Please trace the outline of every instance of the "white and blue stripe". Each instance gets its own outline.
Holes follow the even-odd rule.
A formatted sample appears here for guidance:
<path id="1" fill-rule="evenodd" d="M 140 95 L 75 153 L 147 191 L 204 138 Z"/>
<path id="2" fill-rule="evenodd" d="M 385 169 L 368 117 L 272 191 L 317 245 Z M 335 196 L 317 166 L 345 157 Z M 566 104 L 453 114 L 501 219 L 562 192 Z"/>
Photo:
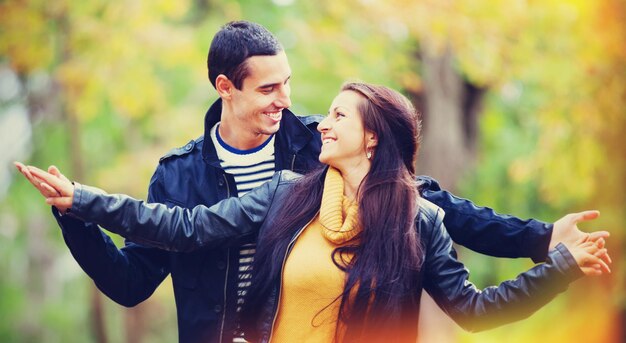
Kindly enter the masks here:
<path id="1" fill-rule="evenodd" d="M 274 134 L 262 144 L 255 148 L 247 150 L 242 150 L 231 147 L 220 138 L 218 129 L 219 122 L 210 131 L 210 135 L 215 147 L 222 167 L 226 173 L 233 175 L 237 187 L 238 197 L 242 196 L 249 191 L 260 186 L 272 178 L 275 172 L 274 141 Z M 256 243 L 251 243 L 240 246 L 239 257 L 238 279 L 237 294 L 237 312 L 239 312 L 244 302 L 244 297 L 251 283 L 251 277 L 252 265 L 256 248 Z M 246 342 L 242 337 L 235 337 L 233 343 Z"/>

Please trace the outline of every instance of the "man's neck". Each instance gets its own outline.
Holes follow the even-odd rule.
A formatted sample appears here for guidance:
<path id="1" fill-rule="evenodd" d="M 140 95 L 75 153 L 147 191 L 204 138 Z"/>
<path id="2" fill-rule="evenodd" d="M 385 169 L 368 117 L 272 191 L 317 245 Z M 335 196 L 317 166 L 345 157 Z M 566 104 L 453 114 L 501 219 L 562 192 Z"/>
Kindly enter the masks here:
<path id="1" fill-rule="evenodd" d="M 240 127 L 234 123 L 228 120 L 224 120 L 224 116 L 218 128 L 219 136 L 225 143 L 234 148 L 240 150 L 249 150 L 257 147 L 263 144 L 271 136 L 250 131 L 249 129 Z"/>

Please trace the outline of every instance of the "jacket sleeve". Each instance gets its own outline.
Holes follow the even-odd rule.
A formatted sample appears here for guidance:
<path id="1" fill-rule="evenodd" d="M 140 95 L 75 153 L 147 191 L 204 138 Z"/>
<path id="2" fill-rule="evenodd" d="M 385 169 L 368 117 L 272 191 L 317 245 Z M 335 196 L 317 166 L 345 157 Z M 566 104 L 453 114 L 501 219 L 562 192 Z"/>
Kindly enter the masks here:
<path id="1" fill-rule="evenodd" d="M 499 214 L 490 208 L 477 206 L 467 199 L 459 198 L 448 192 L 441 189 L 437 181 L 427 176 L 418 176 L 421 196 L 443 209 L 446 213 L 444 221 L 447 230 L 454 242 L 482 254 L 498 257 L 508 257 L 513 258 L 526 257 L 532 258 L 535 263 L 546 261 L 548 253 L 548 248 L 552 233 L 553 225 L 532 219 L 524 220 L 512 216 Z"/>
<path id="2" fill-rule="evenodd" d="M 112 240 L 94 223 L 84 221 L 70 215 L 61 215 L 54 207 L 53 213 L 61 229 L 65 242 L 74 258 L 85 272 L 94 282 L 99 289 L 112 300 L 124 306 L 134 306 L 148 298 L 169 273 L 169 252 L 153 248 L 145 247 L 130 242 L 124 247 L 119 250 Z M 162 193 L 161 181 L 158 168 L 152 178 L 149 191 L 149 201 L 159 201 Z"/>
<path id="3" fill-rule="evenodd" d="M 448 235 L 443 223 L 432 225 L 432 230 L 426 249 L 426 257 L 424 265 L 424 288 L 444 311 L 463 328 L 469 331 L 480 331 L 499 326 L 528 317 L 566 289 L 569 283 L 582 276 L 582 272 L 573 257 L 564 245 L 560 244 L 548 254 L 547 262 L 539 265 L 519 275 L 514 279 L 502 282 L 499 286 L 494 286 L 479 290 L 469 280 L 469 272 L 455 257 L 456 255 L 452 247 L 452 241 Z"/>
<path id="4" fill-rule="evenodd" d="M 140 244 L 170 251 L 186 252 L 205 247 L 211 248 L 223 245 L 232 245 L 244 237 L 257 233 L 272 203 L 273 198 L 282 173 L 276 173 L 271 181 L 249 192 L 241 198 L 232 197 L 221 201 L 210 207 L 199 205 L 191 209 L 176 206 L 171 208 L 159 203 L 148 203 L 120 194 L 108 194 L 96 188 L 83 185 L 75 184 L 72 213 L 79 218 L 97 223 L 108 230 Z"/>

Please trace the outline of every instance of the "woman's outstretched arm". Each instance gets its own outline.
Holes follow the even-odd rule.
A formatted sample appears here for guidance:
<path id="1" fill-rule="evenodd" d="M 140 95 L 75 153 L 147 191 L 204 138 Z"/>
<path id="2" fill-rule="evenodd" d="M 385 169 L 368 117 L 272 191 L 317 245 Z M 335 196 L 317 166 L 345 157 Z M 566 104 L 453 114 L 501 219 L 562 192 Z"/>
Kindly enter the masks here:
<path id="1" fill-rule="evenodd" d="M 469 331 L 481 331 L 526 318 L 553 299 L 558 294 L 566 290 L 569 284 L 584 275 L 601 275 L 603 269 L 609 270 L 604 261 L 598 257 L 606 253 L 606 249 L 600 247 L 594 242 L 585 242 L 569 248 L 561 244 L 549 252 L 546 263 L 540 264 L 510 280 L 503 282 L 499 285 L 485 288 L 480 290 L 469 281 L 469 271 L 456 258 L 456 254 L 452 247 L 452 241 L 446 231 L 442 221 L 442 213 L 422 220 L 420 232 L 426 249 L 426 257 L 424 265 L 424 288 L 445 312 L 462 327 Z"/>
<path id="2" fill-rule="evenodd" d="M 165 205 L 157 203 L 147 203 L 122 194 L 108 194 L 99 189 L 63 180 L 37 168 L 28 166 L 31 177 L 39 179 L 49 194 L 58 193 L 58 196 L 48 196 L 46 202 L 60 210 L 85 221 L 97 223 L 109 231 L 119 234 L 137 243 L 172 251 L 189 251 L 204 247 L 233 244 L 243 237 L 256 234 L 264 221 L 282 176 L 282 172 L 276 173 L 271 181 L 251 191 L 241 198 L 228 198 L 210 207 L 200 205 L 190 209 L 179 207 L 169 208 Z"/>

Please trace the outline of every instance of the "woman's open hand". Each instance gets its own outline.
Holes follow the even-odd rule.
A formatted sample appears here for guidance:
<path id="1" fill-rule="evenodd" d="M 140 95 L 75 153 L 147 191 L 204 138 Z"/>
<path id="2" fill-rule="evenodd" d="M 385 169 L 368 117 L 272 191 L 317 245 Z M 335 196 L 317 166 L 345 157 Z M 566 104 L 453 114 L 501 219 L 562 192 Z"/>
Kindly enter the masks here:
<path id="1" fill-rule="evenodd" d="M 567 246 L 567 247 L 579 266 L 583 273 L 588 276 L 596 276 L 601 275 L 605 272 L 611 272 L 607 262 L 602 258 L 609 253 L 605 247 L 604 248 L 605 242 L 603 238 L 596 241 L 589 241 L 581 242 L 573 246 Z"/>
<path id="2" fill-rule="evenodd" d="M 65 213 L 71 208 L 73 200 L 74 185 L 54 166 L 50 166 L 47 172 L 32 166 L 26 166 L 19 162 L 14 162 L 15 166 L 24 176 L 46 199 L 46 203 L 56 207 L 61 213 Z"/>

